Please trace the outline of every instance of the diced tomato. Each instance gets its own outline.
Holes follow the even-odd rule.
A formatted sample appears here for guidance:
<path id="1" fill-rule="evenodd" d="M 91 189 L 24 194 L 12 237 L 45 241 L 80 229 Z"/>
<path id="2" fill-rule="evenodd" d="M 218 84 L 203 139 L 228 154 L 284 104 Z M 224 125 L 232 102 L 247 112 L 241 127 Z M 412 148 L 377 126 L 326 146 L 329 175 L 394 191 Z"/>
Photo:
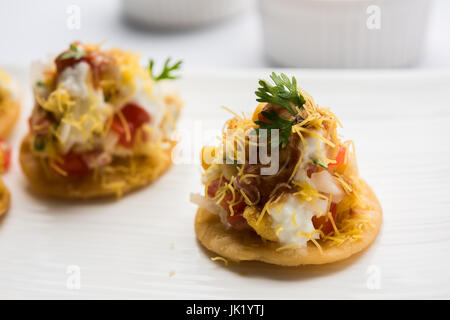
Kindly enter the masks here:
<path id="1" fill-rule="evenodd" d="M 119 138 L 119 144 L 127 148 L 131 148 L 132 147 L 134 143 L 135 129 L 133 125 L 128 122 L 127 123 L 130 136 L 128 138 L 127 132 L 122 122 L 118 116 L 116 116 L 118 115 L 114 116 L 113 121 L 111 126 L 111 130 L 118 134 Z"/>
<path id="2" fill-rule="evenodd" d="M 64 52 L 55 59 L 55 62 L 58 75 L 59 74 L 61 74 L 66 68 L 71 67 L 77 63 L 82 62 L 80 61 L 84 60 L 83 58 L 81 59 L 70 58 L 62 59 L 59 57 L 63 54 L 67 52 Z"/>
<path id="3" fill-rule="evenodd" d="M 232 192 L 228 191 L 224 198 L 223 198 L 219 204 L 226 210 L 228 214 L 227 219 L 232 227 L 238 230 L 243 230 L 248 228 L 248 224 L 246 220 L 243 216 L 244 211 L 246 206 L 244 200 L 240 194 L 236 192 L 235 195 L 239 198 L 235 199 L 236 204 L 232 205 L 233 215 L 231 216 L 230 204 L 233 198 Z M 211 182 L 207 190 L 207 195 L 211 198 L 215 196 L 219 188 L 225 185 L 229 180 L 223 179 L 217 179 Z"/>
<path id="4" fill-rule="evenodd" d="M 310 164 L 307 168 L 307 175 L 310 179 L 313 173 L 318 172 L 319 167 L 318 166 L 314 164 Z"/>
<path id="5" fill-rule="evenodd" d="M 224 179 L 222 179 L 222 182 L 219 178 L 214 180 L 208 185 L 207 192 L 207 196 L 211 198 L 213 198 L 217 192 L 220 186 L 222 186 L 226 183 L 228 183 L 228 180 Z"/>
<path id="6" fill-rule="evenodd" d="M 143 108 L 136 104 L 132 103 L 127 103 L 121 110 L 121 111 L 125 118 L 128 122 L 133 124 L 135 128 L 138 128 L 144 124 L 150 122 L 151 119 L 149 114 Z"/>
<path id="7" fill-rule="evenodd" d="M 142 125 L 151 121 L 150 115 L 141 107 L 136 104 L 132 103 L 127 103 L 121 110 L 122 113 L 128 125 L 130 135 L 128 138 L 126 130 L 121 120 L 118 115 L 115 115 L 112 124 L 111 129 L 119 135 L 119 143 L 125 147 L 129 148 L 134 145 L 135 136 L 136 132 Z"/>
<path id="8" fill-rule="evenodd" d="M 1 138 L 0 139 L 0 153 L 2 153 L 2 164 L 3 168 L 0 171 L 4 171 L 4 172 L 9 170 L 11 162 L 11 153 L 12 153 L 11 149 L 5 141 Z"/>
<path id="9" fill-rule="evenodd" d="M 336 163 L 331 163 L 327 166 L 330 167 L 337 167 L 343 164 L 344 164 L 345 160 L 346 152 L 346 147 L 342 145 L 339 145 L 338 153 L 335 160 L 336 160 Z"/>
<path id="10" fill-rule="evenodd" d="M 57 161 L 57 166 L 66 172 L 68 177 L 79 177 L 87 175 L 90 171 L 88 166 L 83 159 L 82 156 L 72 152 L 71 152 L 66 155 L 62 157 L 62 162 Z M 57 170 L 53 170 L 59 174 L 61 174 Z"/>
<path id="11" fill-rule="evenodd" d="M 313 224 L 315 229 L 319 229 L 320 228 L 325 235 L 326 235 L 333 231 L 334 229 L 331 220 L 325 215 L 319 217 L 315 216 L 312 219 Z M 333 202 L 330 207 L 330 210 L 334 221 L 336 220 L 337 212 L 337 205 Z"/>

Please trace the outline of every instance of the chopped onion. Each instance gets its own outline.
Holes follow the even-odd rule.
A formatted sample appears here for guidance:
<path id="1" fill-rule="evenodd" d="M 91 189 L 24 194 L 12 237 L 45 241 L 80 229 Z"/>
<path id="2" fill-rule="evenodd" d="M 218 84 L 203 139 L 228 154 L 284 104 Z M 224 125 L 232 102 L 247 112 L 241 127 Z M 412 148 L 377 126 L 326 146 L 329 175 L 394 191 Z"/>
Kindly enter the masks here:
<path id="1" fill-rule="evenodd" d="M 343 199 L 345 195 L 344 191 L 337 180 L 328 172 L 328 171 L 324 170 L 319 172 L 314 173 L 311 175 L 311 179 L 312 183 L 317 190 L 324 193 L 328 194 L 332 194 L 332 202 L 337 203 Z"/>
<path id="2" fill-rule="evenodd" d="M 117 134 L 114 132 L 110 131 L 105 137 L 103 143 L 103 149 L 107 152 L 111 153 L 115 150 L 114 149 L 118 142 L 119 138 L 118 134 Z"/>
<path id="3" fill-rule="evenodd" d="M 217 204 L 214 200 L 210 199 L 207 198 L 199 194 L 191 194 L 190 197 L 190 201 L 193 203 L 198 205 L 199 207 L 219 216 L 221 220 L 221 221 L 226 227 L 230 227 L 230 225 L 227 220 L 227 213 L 225 209 L 221 206 Z"/>
<path id="4" fill-rule="evenodd" d="M 326 214 L 326 213 L 328 206 L 328 200 L 319 198 L 317 198 L 314 203 L 313 209 L 314 207 L 315 211 L 314 215 L 319 215 Z"/>

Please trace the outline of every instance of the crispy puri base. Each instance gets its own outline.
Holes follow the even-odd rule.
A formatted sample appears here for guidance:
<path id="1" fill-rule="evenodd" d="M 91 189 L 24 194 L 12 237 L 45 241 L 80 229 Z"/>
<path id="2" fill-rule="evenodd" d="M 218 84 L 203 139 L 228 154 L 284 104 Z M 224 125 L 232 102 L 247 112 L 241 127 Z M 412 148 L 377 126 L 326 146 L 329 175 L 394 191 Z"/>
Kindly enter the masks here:
<path id="1" fill-rule="evenodd" d="M 10 203 L 10 193 L 8 189 L 4 185 L 2 181 L 0 179 L 0 217 L 8 210 Z"/>
<path id="2" fill-rule="evenodd" d="M 101 173 L 96 178 L 93 174 L 80 178 L 64 178 L 52 172 L 46 172 L 38 158 L 34 156 L 30 148 L 30 142 L 31 136 L 28 135 L 23 139 L 20 151 L 19 160 L 22 168 L 29 181 L 32 190 L 39 195 L 47 196 L 66 199 L 87 199 L 108 197 L 121 195 L 142 187 L 150 183 L 158 178 L 169 169 L 172 163 L 171 158 L 171 153 L 172 147 L 166 150 L 163 157 L 157 157 L 140 156 L 133 159 L 136 165 L 136 169 L 134 174 L 117 170 L 113 173 L 105 174 Z M 127 161 L 116 161 L 111 166 L 118 168 L 129 165 Z M 120 194 L 118 194 L 116 189 L 111 188 L 112 184 L 120 185 Z M 103 184 L 101 179 L 108 180 L 108 185 Z"/>
<path id="3" fill-rule="evenodd" d="M 18 102 L 10 101 L 5 101 L 1 107 L 0 116 L 0 137 L 7 137 L 12 130 L 14 126 L 18 119 L 20 112 L 20 105 Z"/>
<path id="4" fill-rule="evenodd" d="M 252 232 L 241 232 L 233 230 L 226 230 L 218 216 L 201 209 L 198 210 L 195 220 L 195 230 L 198 240 L 207 248 L 217 254 L 233 261 L 242 261 L 255 260 L 278 265 L 289 266 L 295 266 L 313 264 L 324 264 L 334 262 L 345 259 L 356 253 L 361 251 L 368 247 L 375 239 L 380 229 L 382 220 L 382 209 L 375 195 L 369 186 L 364 182 L 363 189 L 363 200 L 372 210 L 357 210 L 356 214 L 363 214 L 371 218 L 373 227 L 368 226 L 363 230 L 362 239 L 354 241 L 347 241 L 339 246 L 332 246 L 326 243 L 320 242 L 323 251 L 323 255 L 316 246 L 309 241 L 307 247 L 296 249 L 288 249 L 277 251 L 275 250 L 280 247 L 279 243 L 268 241 L 263 241 L 259 236 Z"/>

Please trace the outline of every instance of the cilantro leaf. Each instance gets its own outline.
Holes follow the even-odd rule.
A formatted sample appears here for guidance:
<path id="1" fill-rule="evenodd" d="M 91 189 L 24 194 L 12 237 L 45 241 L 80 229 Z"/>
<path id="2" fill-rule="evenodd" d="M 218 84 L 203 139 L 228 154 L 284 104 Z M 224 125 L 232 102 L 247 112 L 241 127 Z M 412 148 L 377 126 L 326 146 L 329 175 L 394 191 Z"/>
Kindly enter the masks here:
<path id="1" fill-rule="evenodd" d="M 75 44 L 71 44 L 68 51 L 64 52 L 64 53 L 57 57 L 57 61 L 73 58 L 76 60 L 79 60 L 86 56 L 86 53 L 76 45 Z"/>
<path id="2" fill-rule="evenodd" d="M 291 133 L 293 123 L 291 121 L 284 119 L 277 114 L 273 109 L 269 111 L 262 111 L 262 115 L 271 122 L 259 121 L 259 120 L 254 123 L 260 126 L 256 129 L 256 131 L 259 135 L 259 129 L 267 129 L 270 136 L 270 129 L 279 129 L 279 138 L 278 143 L 282 145 L 282 149 L 286 147 Z M 278 145 L 274 145 L 271 147 L 278 147 Z"/>
<path id="3" fill-rule="evenodd" d="M 171 57 L 167 58 L 164 64 L 163 69 L 159 75 L 154 75 L 153 72 L 154 65 L 155 63 L 153 59 L 150 60 L 149 65 L 149 69 L 150 75 L 156 82 L 161 80 L 168 79 L 172 80 L 175 79 L 179 78 L 179 76 L 171 74 L 172 72 L 180 69 L 183 62 L 182 60 L 175 62 L 172 66 L 170 65 Z"/>
<path id="4" fill-rule="evenodd" d="M 322 164 L 317 160 L 313 158 L 311 158 L 311 161 L 316 165 L 324 169 L 328 169 L 328 167 Z"/>
<path id="5" fill-rule="evenodd" d="M 260 102 L 265 102 L 281 106 L 287 109 L 292 115 L 296 115 L 296 113 L 291 104 L 292 104 L 301 108 L 306 101 L 305 100 L 298 90 L 297 85 L 297 81 L 295 77 L 291 79 L 283 73 L 278 76 L 274 71 L 270 77 L 275 85 L 272 85 L 267 82 L 263 80 L 259 81 L 260 86 L 255 93 L 258 98 L 257 101 Z"/>

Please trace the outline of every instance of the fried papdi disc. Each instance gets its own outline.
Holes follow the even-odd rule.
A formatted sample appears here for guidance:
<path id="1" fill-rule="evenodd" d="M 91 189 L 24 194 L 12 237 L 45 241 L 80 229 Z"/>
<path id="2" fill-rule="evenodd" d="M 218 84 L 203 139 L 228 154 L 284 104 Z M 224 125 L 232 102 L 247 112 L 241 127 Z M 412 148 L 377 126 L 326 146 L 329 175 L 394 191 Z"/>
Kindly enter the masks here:
<path id="1" fill-rule="evenodd" d="M 382 218 L 382 209 L 375 195 L 369 186 L 365 182 L 362 187 L 363 192 L 362 199 L 367 206 L 371 208 L 370 210 L 355 210 L 355 214 L 363 214 L 371 219 L 372 226 L 366 226 L 363 230 L 362 235 L 362 239 L 353 241 L 346 241 L 341 246 L 332 245 L 326 242 L 320 241 L 323 252 L 323 254 L 310 240 L 305 248 L 291 249 L 287 249 L 275 251 L 282 246 L 278 242 L 263 241 L 260 236 L 250 231 L 243 232 L 225 228 L 221 222 L 218 216 L 202 209 L 198 209 L 195 221 L 195 229 L 197 237 L 204 246 L 217 254 L 233 261 L 242 261 L 255 260 L 278 265 L 289 266 L 295 266 L 313 264 L 322 264 L 334 262 L 345 259 L 356 253 L 361 251 L 369 246 L 375 239 L 380 229 Z"/>
<path id="2" fill-rule="evenodd" d="M 21 166 L 28 180 L 33 191 L 40 195 L 68 199 L 83 199 L 107 197 L 117 195 L 121 195 L 149 184 L 155 180 L 168 170 L 172 163 L 171 158 L 171 152 L 173 145 L 158 156 L 137 156 L 132 159 L 135 165 L 135 170 L 121 170 L 121 168 L 129 167 L 130 159 L 115 160 L 110 166 L 114 172 L 109 172 L 99 171 L 96 176 L 94 172 L 86 176 L 78 178 L 66 178 L 58 175 L 42 165 L 38 157 L 33 155 L 30 142 L 31 136 L 28 134 L 22 142 L 19 158 Z M 112 186 L 120 187 L 120 194 L 117 189 Z"/>
<path id="3" fill-rule="evenodd" d="M 0 137 L 5 137 L 9 135 L 18 119 L 20 112 L 20 105 L 18 102 L 7 100 L 9 101 L 4 101 L 2 106 L 0 106 Z"/>
<path id="4" fill-rule="evenodd" d="M 0 181 L 0 217 L 8 210 L 10 203 L 10 193 L 6 186 L 5 186 L 1 180 Z"/>

